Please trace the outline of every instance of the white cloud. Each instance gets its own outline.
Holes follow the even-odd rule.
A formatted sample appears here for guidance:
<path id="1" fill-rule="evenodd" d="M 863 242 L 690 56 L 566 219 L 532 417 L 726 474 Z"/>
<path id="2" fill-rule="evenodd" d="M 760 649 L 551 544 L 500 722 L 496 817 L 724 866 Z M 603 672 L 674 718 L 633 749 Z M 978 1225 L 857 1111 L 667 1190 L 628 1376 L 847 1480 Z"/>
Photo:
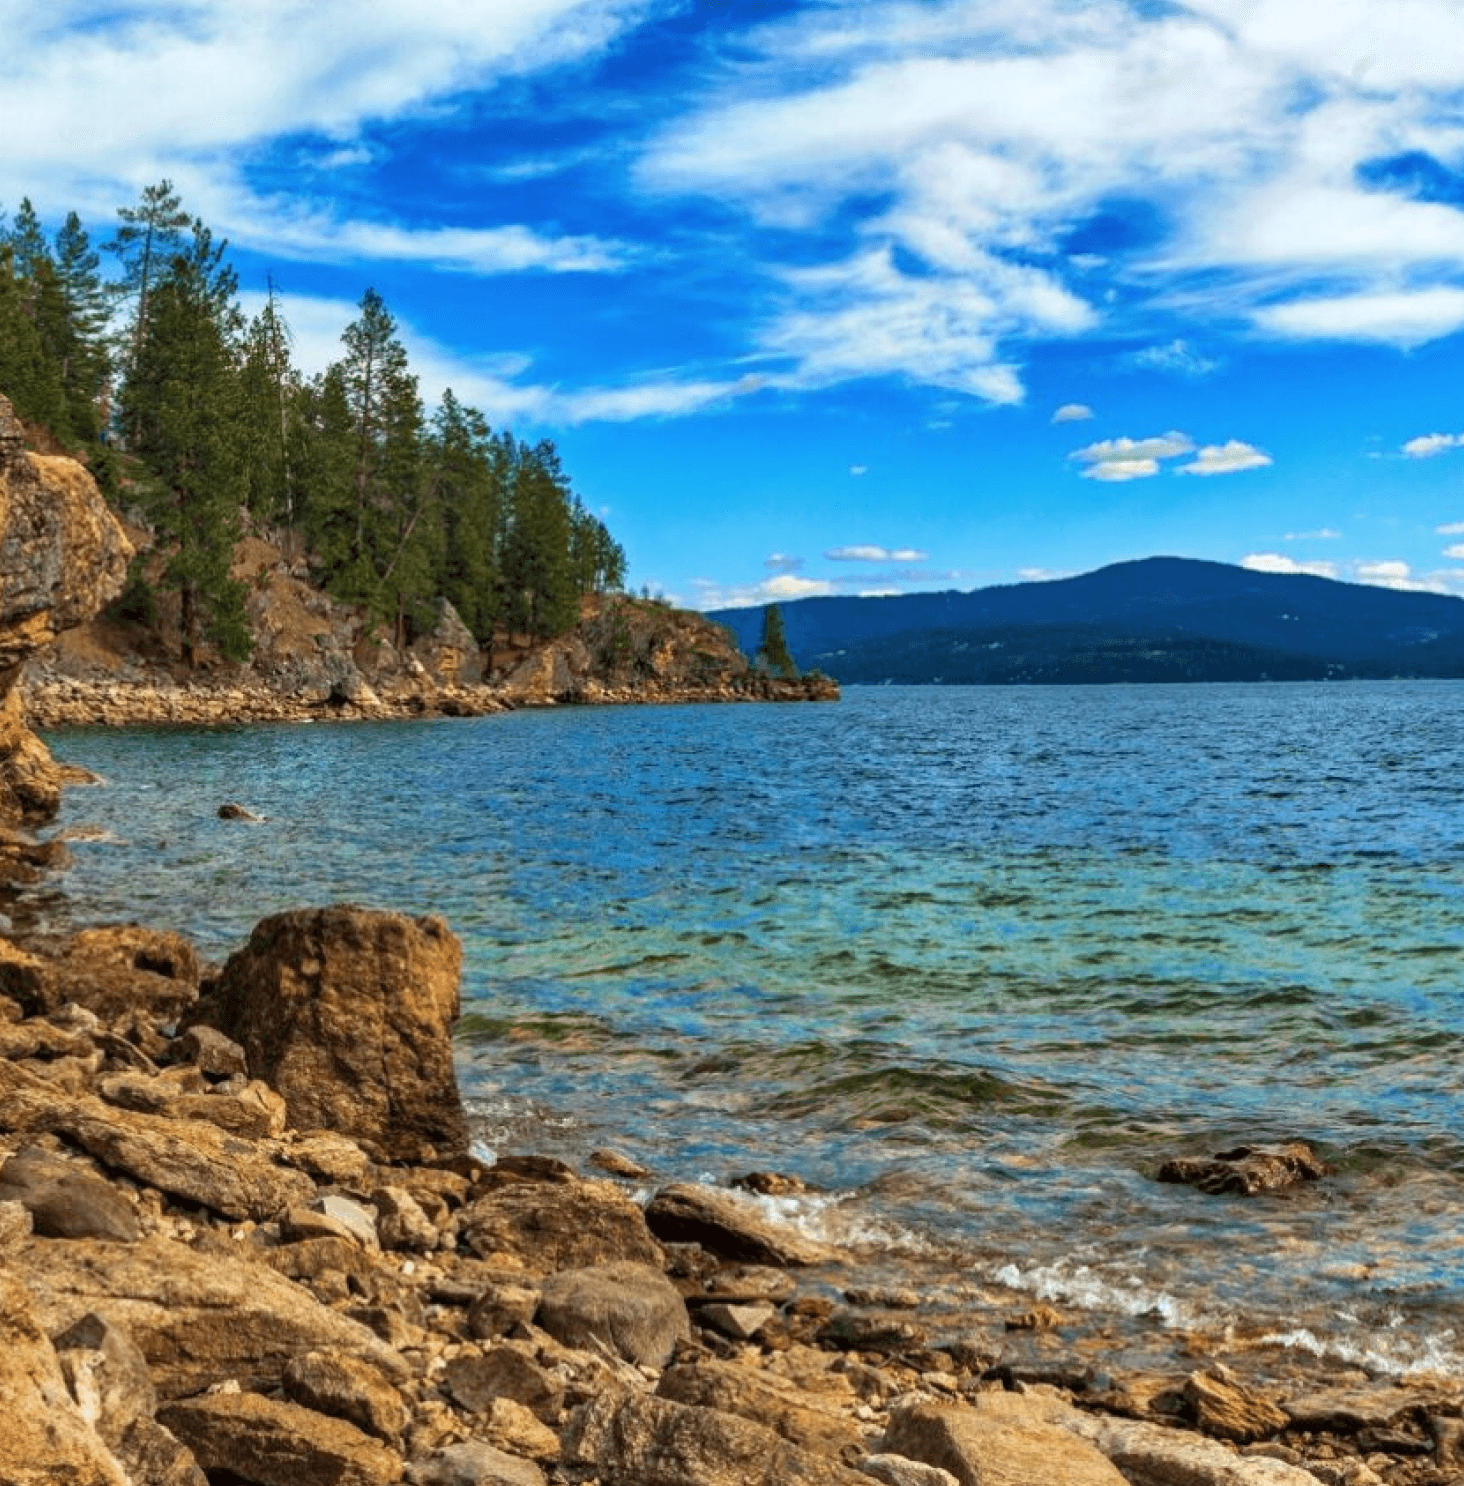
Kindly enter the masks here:
<path id="1" fill-rule="evenodd" d="M 600 52 L 646 8 L 630 0 L 449 0 L 425 10 L 407 0 L 381 0 L 364 9 L 345 0 L 321 0 L 307 7 L 271 0 L 243 9 L 220 0 L 191 0 L 185 7 L 141 0 L 111 9 L 81 0 L 43 7 L 8 0 L 0 5 L 0 33 L 6 37 L 5 150 L 0 163 L 0 198 L 60 201 L 95 219 L 165 175 L 179 185 L 189 208 L 201 212 L 222 234 L 269 251 L 354 252 L 441 261 L 497 272 L 526 255 L 538 267 L 553 266 L 529 228 L 414 232 L 373 223 L 311 222 L 307 202 L 322 195 L 322 174 L 360 164 L 367 150 L 360 136 L 375 123 L 412 121 L 442 111 L 446 101 L 514 74 Z M 242 184 L 245 172 L 273 143 L 304 135 L 324 141 L 295 201 L 260 202 Z M 583 243 L 555 252 L 591 260 L 595 249 Z"/>
<path id="2" fill-rule="evenodd" d="M 1017 577 L 1023 582 L 1040 582 L 1053 581 L 1071 576 L 1071 572 L 1064 570 L 1056 570 L 1043 567 L 1022 567 L 1017 570 Z"/>
<path id="3" fill-rule="evenodd" d="M 1335 540 L 1340 539 L 1342 535 L 1340 531 L 1326 527 L 1313 530 L 1285 534 L 1283 541 Z"/>
<path id="4" fill-rule="evenodd" d="M 1269 466 L 1274 462 L 1269 455 L 1249 444 L 1233 439 L 1222 445 L 1209 445 L 1201 448 L 1193 462 L 1178 467 L 1178 473 L 1208 476 L 1235 473 Z"/>
<path id="5" fill-rule="evenodd" d="M 1337 578 L 1339 574 L 1338 566 L 1334 563 L 1325 561 L 1301 561 L 1284 554 L 1268 552 L 1255 552 L 1243 556 L 1239 562 L 1241 567 L 1257 572 L 1283 574 L 1303 574 L 1328 578 Z"/>
<path id="6" fill-rule="evenodd" d="M 830 596 L 838 590 L 831 582 L 801 578 L 790 574 L 780 574 L 755 584 L 728 585 L 706 578 L 692 578 L 692 586 L 697 590 L 692 606 L 703 611 L 726 608 L 743 608 L 810 597 Z"/>
<path id="7" fill-rule="evenodd" d="M 868 473 L 868 466 L 861 464 L 854 464 L 849 467 L 849 474 L 855 477 L 859 477 Z"/>
<path id="8" fill-rule="evenodd" d="M 892 587 L 860 589 L 857 596 L 863 598 L 878 598 L 901 595 L 905 590 Z"/>
<path id="9" fill-rule="evenodd" d="M 1409 563 L 1401 560 L 1358 561 L 1353 567 L 1353 575 L 1357 582 L 1408 591 L 1437 591 L 1437 584 L 1415 576 Z"/>
<path id="10" fill-rule="evenodd" d="M 892 549 L 875 545 L 848 545 L 825 551 L 824 556 L 827 560 L 845 562 L 900 563 L 923 562 L 929 557 L 928 553 L 917 549 L 909 548 Z"/>
<path id="11" fill-rule="evenodd" d="M 1050 421 L 1055 424 L 1089 420 L 1095 416 L 1091 407 L 1080 403 L 1067 403 L 1055 410 Z"/>
<path id="12" fill-rule="evenodd" d="M 1464 534 L 1464 522 L 1455 522 L 1440 525 L 1435 528 L 1436 533 L 1442 535 L 1453 535 Z"/>
<path id="13" fill-rule="evenodd" d="M 1096 442 L 1073 452 L 1068 458 L 1084 463 L 1083 477 L 1103 482 L 1123 482 L 1158 475 L 1161 461 L 1193 452 L 1195 447 L 1188 435 L 1175 431 L 1163 435 L 1139 440 L 1123 437 Z"/>
<path id="14" fill-rule="evenodd" d="M 1358 167 L 1415 150 L 1457 168 L 1464 146 L 1457 112 L 1459 0 L 1396 0 L 1383 37 L 1374 0 L 1338 0 L 1321 14 L 1312 0 L 1198 0 L 1180 7 L 1108 0 L 869 0 L 858 6 L 815 4 L 753 32 L 719 88 L 655 137 L 641 164 L 641 182 L 660 193 L 703 193 L 785 228 L 825 227 L 852 211 L 856 234 L 874 249 L 893 248 L 944 287 L 967 286 L 992 302 L 967 324 L 993 342 L 980 356 L 1020 379 L 1021 345 L 1040 334 L 1074 335 L 1125 318 L 1128 304 L 1148 304 L 1208 329 L 1250 320 L 1274 336 L 1414 345 L 1464 327 L 1464 211 L 1371 181 Z M 1037 329 L 989 274 L 990 261 L 1041 263 L 1045 290 L 1073 297 L 1089 313 Z M 973 390 L 930 352 L 926 328 L 890 335 L 881 364 L 913 379 Z M 1200 376 L 1218 364 L 1183 335 L 1129 357 L 1129 364 Z M 1114 199 L 1139 200 L 1151 209 L 1136 239 L 1087 227 Z"/>
<path id="15" fill-rule="evenodd" d="M 1464 560 L 1464 543 L 1452 544 L 1443 549 L 1441 554 L 1447 558 L 1458 561 Z"/>
<path id="16" fill-rule="evenodd" d="M 1416 437 L 1409 440 L 1401 446 L 1401 451 L 1405 456 L 1416 459 L 1433 457 L 1451 448 L 1464 446 L 1464 434 L 1444 434 L 1436 433 Z"/>
<path id="17" fill-rule="evenodd" d="M 1384 343 L 1408 348 L 1452 334 L 1464 324 L 1464 289 L 1437 285 L 1427 289 L 1408 291 L 1383 291 L 1324 298 L 1306 298 L 1257 310 L 1255 320 L 1262 329 L 1279 336 L 1295 339 L 1318 339 Z M 1458 257 L 1464 267 L 1464 216 L 1461 216 L 1461 232 Z"/>

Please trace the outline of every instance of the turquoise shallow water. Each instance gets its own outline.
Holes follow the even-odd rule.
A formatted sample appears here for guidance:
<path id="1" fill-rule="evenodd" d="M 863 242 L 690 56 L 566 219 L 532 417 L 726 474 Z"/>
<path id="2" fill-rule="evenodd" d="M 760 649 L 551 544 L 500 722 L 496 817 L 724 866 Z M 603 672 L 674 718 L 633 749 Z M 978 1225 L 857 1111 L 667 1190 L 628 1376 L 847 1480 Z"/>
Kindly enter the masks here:
<path id="1" fill-rule="evenodd" d="M 69 796 L 63 827 L 93 823 L 112 839 L 76 845 L 77 866 L 41 908 L 58 920 L 138 918 L 183 929 L 221 959 L 267 911 L 344 898 L 448 917 L 467 951 L 460 1072 L 485 1146 L 584 1153 L 613 1142 L 671 1178 L 779 1166 L 829 1189 L 787 1216 L 901 1262 L 1176 1326 L 1218 1326 L 1242 1311 L 1298 1343 L 1392 1368 L 1458 1364 L 1464 1351 L 1464 973 L 1464 684 L 851 690 L 840 705 L 561 710 L 422 724 L 57 733 L 54 747 L 110 782 Z M 1293 1134 L 1317 1143 L 1340 1173 L 1297 1197 L 1241 1204 L 1155 1183 L 1164 1155 Z M 252 828 L 216 820 L 226 798 L 270 817 Z"/>

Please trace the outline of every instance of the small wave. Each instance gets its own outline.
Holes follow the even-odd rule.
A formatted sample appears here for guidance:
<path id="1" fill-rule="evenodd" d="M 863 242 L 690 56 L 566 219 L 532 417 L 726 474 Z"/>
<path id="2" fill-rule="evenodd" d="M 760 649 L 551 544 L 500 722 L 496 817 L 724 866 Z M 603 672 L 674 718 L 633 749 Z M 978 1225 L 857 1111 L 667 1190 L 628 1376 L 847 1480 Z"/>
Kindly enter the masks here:
<path id="1" fill-rule="evenodd" d="M 1464 1367 L 1464 1354 L 1453 1345 L 1458 1339 L 1453 1329 L 1422 1336 L 1400 1326 L 1396 1334 L 1373 1332 L 1364 1340 L 1338 1336 L 1319 1337 L 1309 1328 L 1301 1327 L 1266 1334 L 1256 1339 L 1258 1345 L 1270 1345 L 1307 1352 L 1322 1359 L 1341 1361 L 1389 1376 L 1402 1378 L 1433 1374 L 1457 1375 Z"/>
<path id="2" fill-rule="evenodd" d="M 1202 1325 L 1202 1319 L 1191 1306 L 1165 1290 L 1152 1288 L 1133 1275 L 1117 1281 L 1105 1277 L 1085 1266 L 1069 1269 L 1062 1265 L 1036 1266 L 1024 1269 L 1013 1262 L 992 1270 L 990 1278 L 1009 1289 L 1031 1294 L 1038 1299 L 1048 1301 L 1058 1300 L 1088 1310 L 1109 1311 L 1132 1317 L 1156 1316 L 1172 1328 L 1195 1329 Z"/>

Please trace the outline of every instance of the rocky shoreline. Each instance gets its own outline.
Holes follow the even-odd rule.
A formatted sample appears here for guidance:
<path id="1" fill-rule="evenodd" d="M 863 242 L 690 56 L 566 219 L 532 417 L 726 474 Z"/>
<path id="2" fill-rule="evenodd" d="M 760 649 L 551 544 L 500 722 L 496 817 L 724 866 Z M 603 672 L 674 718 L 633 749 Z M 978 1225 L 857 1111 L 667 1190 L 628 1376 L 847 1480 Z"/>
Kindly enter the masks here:
<path id="1" fill-rule="evenodd" d="M 1464 1470 L 1464 1391 L 1456 1381 L 1402 1386 L 1350 1372 L 1261 1386 L 1206 1356 L 1185 1371 L 1141 1376 L 1034 1366 L 1029 1333 L 1060 1333 L 1065 1318 L 1049 1309 L 964 1316 L 961 1335 L 938 1337 L 918 1295 L 861 1286 L 858 1257 L 809 1241 L 738 1191 L 658 1180 L 621 1152 L 595 1152 L 593 1176 L 532 1153 L 474 1156 L 451 1062 L 461 952 L 444 923 L 344 907 L 295 911 L 264 921 L 222 969 L 206 966 L 181 936 L 131 926 L 0 948 L 0 1394 L 12 1426 L 0 1436 L 0 1479 L 16 1484 L 339 1486 L 545 1486 L 803 1486 L 1092 1483 L 1096 1486 L 1443 1486 Z M 744 1179 L 754 1192 L 797 1191 L 796 1179 L 761 1173 Z"/>

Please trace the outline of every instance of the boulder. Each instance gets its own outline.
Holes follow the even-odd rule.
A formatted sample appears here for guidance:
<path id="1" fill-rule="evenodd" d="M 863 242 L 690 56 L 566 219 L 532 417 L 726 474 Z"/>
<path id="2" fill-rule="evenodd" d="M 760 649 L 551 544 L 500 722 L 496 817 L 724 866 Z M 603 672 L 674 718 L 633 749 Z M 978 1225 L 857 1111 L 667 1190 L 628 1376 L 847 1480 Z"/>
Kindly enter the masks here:
<path id="1" fill-rule="evenodd" d="M 606 1389 L 576 1414 L 565 1436 L 565 1462 L 595 1471 L 605 1486 L 799 1486 L 868 1486 L 869 1478 L 829 1458 L 800 1449 L 761 1424 L 711 1409 L 682 1405 L 666 1399 Z"/>
<path id="2" fill-rule="evenodd" d="M 0 1171 L 0 1201 L 19 1201 L 31 1214 L 34 1233 L 56 1238 L 88 1238 L 130 1243 L 141 1236 L 141 1225 L 134 1207 L 110 1184 L 73 1162 L 32 1146 L 11 1157 Z"/>
<path id="3" fill-rule="evenodd" d="M 706 1361 L 669 1367 L 658 1383 L 657 1395 L 688 1405 L 714 1409 L 761 1423 L 800 1448 L 852 1462 L 865 1455 L 863 1436 L 851 1419 L 824 1406 L 822 1402 L 786 1380 L 763 1370 L 726 1362 Z"/>
<path id="4" fill-rule="evenodd" d="M 27 1240 L 7 1257 L 7 1272 L 28 1285 L 47 1333 L 64 1331 L 91 1312 L 128 1334 L 146 1359 L 156 1388 L 163 1398 L 185 1396 L 233 1378 L 248 1386 L 277 1387 L 289 1358 L 311 1351 L 343 1353 L 374 1363 L 390 1376 L 400 1374 L 401 1364 L 367 1327 L 323 1305 L 306 1290 L 264 1264 L 249 1262 L 243 1253 L 211 1254 L 159 1236 L 125 1246 L 85 1241 Z"/>
<path id="5" fill-rule="evenodd" d="M 350 1424 L 289 1403 L 246 1392 L 216 1394 L 166 1405 L 159 1413 L 159 1421 L 188 1446 L 206 1472 L 226 1472 L 260 1486 L 391 1486 L 403 1477 L 401 1457 Z"/>
<path id="6" fill-rule="evenodd" d="M 951 1404 L 920 1403 L 892 1410 L 885 1438 L 886 1451 L 948 1471 L 961 1486 L 1125 1486 L 1125 1478 L 1095 1446 L 1047 1421 L 1034 1411 L 1013 1407 L 974 1408 Z M 1002 1395 L 979 1395 L 979 1404 Z"/>
<path id="7" fill-rule="evenodd" d="M 115 1108 L 90 1095 L 66 1096 L 54 1086 L 16 1064 L 0 1061 L 0 1129 L 27 1132 L 48 1131 L 66 1136 L 108 1168 L 125 1173 L 170 1194 L 207 1207 L 229 1219 L 267 1219 L 313 1193 L 313 1185 L 304 1174 L 278 1166 L 251 1141 L 240 1140 L 209 1123 L 144 1114 Z"/>
<path id="8" fill-rule="evenodd" d="M 471 1252 L 481 1257 L 509 1256 L 522 1262 L 532 1274 L 541 1274 L 624 1261 L 660 1267 L 663 1253 L 649 1230 L 644 1212 L 611 1181 L 575 1181 L 559 1182 L 513 1182 L 485 1195 L 465 1208 L 459 1216 L 460 1233 Z"/>
<path id="9" fill-rule="evenodd" d="M 1304 1142 L 1294 1141 L 1275 1147 L 1244 1145 L 1206 1157 L 1179 1157 L 1166 1161 L 1158 1170 L 1158 1181 L 1191 1185 L 1213 1195 L 1235 1195 L 1250 1196 L 1286 1188 L 1302 1182 L 1317 1180 L 1331 1170 Z"/>
<path id="10" fill-rule="evenodd" d="M 1272 1401 L 1241 1383 L 1229 1370 L 1217 1366 L 1207 1371 L 1194 1373 L 1186 1381 L 1183 1394 L 1192 1409 L 1198 1427 L 1207 1434 L 1239 1443 L 1249 1443 L 1276 1434 L 1288 1425 L 1288 1414 Z"/>
<path id="11" fill-rule="evenodd" d="M 694 1242 L 725 1259 L 781 1266 L 806 1266 L 828 1261 L 837 1253 L 831 1247 L 809 1240 L 787 1227 L 770 1222 L 753 1202 L 699 1184 L 675 1183 L 658 1191 L 646 1209 L 646 1223 L 657 1238 L 670 1242 Z"/>
<path id="12" fill-rule="evenodd" d="M 6 1422 L 0 1433 L 0 1479 L 12 1486 L 132 1486 L 118 1461 L 70 1396 L 60 1362 L 25 1285 L 12 1272 L 0 1271 L 0 1407 Z"/>
<path id="13" fill-rule="evenodd" d="M 309 1352 L 289 1360 L 281 1377 L 287 1398 L 315 1411 L 346 1420 L 366 1432 L 385 1441 L 399 1441 L 410 1422 L 410 1415 L 401 1395 L 379 1368 L 350 1354 L 335 1352 Z"/>
<path id="14" fill-rule="evenodd" d="M 303 1131 L 338 1131 L 374 1145 L 393 1161 L 431 1160 L 467 1155 L 467 1126 L 456 1086 L 451 1032 L 459 1013 L 460 945 L 440 918 L 420 919 L 340 905 L 275 914 L 256 926 L 247 945 L 229 959 L 201 1017 L 243 1046 L 251 1073 L 267 1081 L 286 1101 L 290 1124 Z"/>
<path id="15" fill-rule="evenodd" d="M 37 998 L 26 1009 L 48 1013 L 69 1002 L 84 1006 L 107 1022 L 142 1012 L 157 1022 L 179 1019 L 197 1000 L 201 966 L 194 947 L 180 935 L 132 924 L 81 931 L 66 941 L 57 959 L 45 963 Z"/>
<path id="16" fill-rule="evenodd" d="M 446 1364 L 443 1380 L 447 1390 L 463 1409 L 474 1414 L 482 1414 L 495 1399 L 507 1398 L 525 1407 L 542 1421 L 553 1422 L 557 1420 L 565 1395 L 564 1382 L 542 1367 L 526 1352 L 509 1343 L 483 1351 L 465 1350 Z"/>
<path id="17" fill-rule="evenodd" d="M 562 1344 L 584 1351 L 597 1339 L 627 1361 L 660 1370 L 668 1362 L 678 1340 L 690 1335 L 689 1314 L 679 1292 L 660 1270 L 642 1263 L 622 1262 L 562 1272 L 546 1279 L 536 1319 L 539 1326 Z"/>

